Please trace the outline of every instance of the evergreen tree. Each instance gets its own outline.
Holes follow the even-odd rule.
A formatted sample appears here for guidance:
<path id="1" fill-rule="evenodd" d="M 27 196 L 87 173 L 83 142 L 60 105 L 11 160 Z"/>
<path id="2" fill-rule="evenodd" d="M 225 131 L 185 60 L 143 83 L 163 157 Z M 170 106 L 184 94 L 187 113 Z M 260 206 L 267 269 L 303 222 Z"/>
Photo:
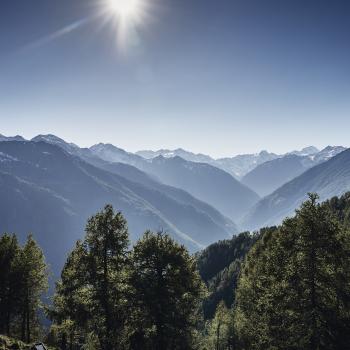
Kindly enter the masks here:
<path id="1" fill-rule="evenodd" d="M 85 331 L 90 329 L 89 321 L 91 317 L 90 303 L 91 295 L 91 289 L 87 282 L 86 251 L 81 241 L 78 241 L 73 251 L 69 254 L 61 274 L 61 280 L 56 283 L 56 291 L 53 300 L 54 307 L 48 310 L 48 316 L 57 323 L 51 329 L 54 342 L 58 343 L 62 350 L 71 349 L 80 344 L 82 338 L 84 338 Z"/>
<path id="2" fill-rule="evenodd" d="M 188 253 L 186 249 L 175 242 L 167 234 L 146 232 L 142 239 L 135 244 L 131 259 L 132 263 L 130 281 L 133 291 L 133 312 L 130 329 L 130 344 L 131 349 L 173 350 L 178 349 L 185 350 L 194 348 L 193 332 L 198 318 L 199 303 L 204 292 L 203 285 L 196 268 L 196 261 Z"/>
<path id="3" fill-rule="evenodd" d="M 236 295 L 235 320 L 235 327 L 242 349 L 248 349 L 346 349 L 350 340 L 349 332 L 350 320 L 350 279 L 349 268 L 350 264 L 349 233 L 340 226 L 325 206 L 317 204 L 317 196 L 310 193 L 310 199 L 304 203 L 293 218 L 286 219 L 281 227 L 275 231 L 266 232 L 249 253 L 244 265 Z"/>
<path id="4" fill-rule="evenodd" d="M 218 350 L 224 350 L 231 349 L 232 338 L 233 334 L 233 316 L 232 312 L 228 309 L 222 300 L 218 305 L 213 319 L 209 323 L 208 327 L 208 331 L 207 344 L 209 349 Z"/>
<path id="5" fill-rule="evenodd" d="M 107 205 L 102 212 L 97 214 L 89 220 L 86 229 L 86 238 L 84 242 L 86 252 L 86 263 L 88 280 L 91 290 L 91 312 L 102 349 L 106 349 L 117 348 L 117 344 L 122 341 L 119 337 L 127 315 L 125 306 L 126 302 L 125 294 L 127 290 L 127 268 L 128 264 L 127 253 L 127 249 L 129 244 L 127 224 L 121 213 L 114 213 L 112 206 Z"/>
<path id="6" fill-rule="evenodd" d="M 17 285 L 18 283 L 18 270 L 17 266 L 18 262 L 18 257 L 20 249 L 16 236 L 5 234 L 0 237 L 0 311 L 0 334 L 4 334 L 11 335 L 11 324 L 13 320 L 18 312 L 18 294 L 19 290 Z"/>
<path id="7" fill-rule="evenodd" d="M 48 288 L 48 269 L 45 260 L 44 254 L 31 235 L 29 235 L 26 243 L 20 252 L 19 259 L 19 276 L 20 302 L 19 300 L 21 319 L 21 337 L 23 341 L 30 342 L 32 338 L 32 334 L 38 325 L 38 309 L 42 306 L 41 302 L 41 298 Z"/>
<path id="8" fill-rule="evenodd" d="M 89 219 L 86 228 L 86 236 L 83 242 L 78 242 L 75 248 L 68 258 L 61 275 L 61 280 L 58 284 L 54 300 L 54 308 L 49 313 L 59 327 L 62 348 L 81 342 L 79 338 L 88 339 L 91 332 L 97 336 L 101 349 L 123 349 L 123 332 L 128 312 L 126 295 L 127 291 L 128 265 L 128 231 L 126 222 L 121 213 L 115 213 L 112 206 L 108 205 L 103 210 Z"/>

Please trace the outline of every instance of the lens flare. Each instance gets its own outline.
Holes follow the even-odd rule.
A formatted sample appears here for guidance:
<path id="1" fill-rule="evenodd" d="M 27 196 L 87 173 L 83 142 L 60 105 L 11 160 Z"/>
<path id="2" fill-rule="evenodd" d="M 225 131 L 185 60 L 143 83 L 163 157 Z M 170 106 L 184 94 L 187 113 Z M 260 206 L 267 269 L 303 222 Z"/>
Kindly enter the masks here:
<path id="1" fill-rule="evenodd" d="M 118 16 L 125 19 L 132 19 L 138 16 L 140 10 L 141 2 L 140 0 L 108 0 L 110 9 L 113 12 Z"/>
<path id="2" fill-rule="evenodd" d="M 149 20 L 150 0 L 102 0 L 103 6 L 102 8 L 104 13 L 105 23 L 111 23 L 115 29 L 118 48 L 124 51 L 132 48 L 138 46 L 140 42 L 139 27 L 145 24 L 148 18 Z"/>

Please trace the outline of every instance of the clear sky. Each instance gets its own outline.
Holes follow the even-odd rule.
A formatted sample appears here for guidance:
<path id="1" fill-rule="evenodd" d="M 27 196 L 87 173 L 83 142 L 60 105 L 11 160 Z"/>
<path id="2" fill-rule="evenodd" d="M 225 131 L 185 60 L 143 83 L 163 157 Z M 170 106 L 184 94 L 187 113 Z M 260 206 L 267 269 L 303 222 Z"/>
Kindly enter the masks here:
<path id="1" fill-rule="evenodd" d="M 146 14 L 130 28 L 121 45 L 121 27 L 116 25 L 116 21 L 106 21 L 107 16 L 97 16 L 108 0 L 0 0 L 0 133 L 7 135 L 20 134 L 28 138 L 40 133 L 53 133 L 84 147 L 99 142 L 109 142 L 131 151 L 142 149 L 175 148 L 179 147 L 216 156 L 226 156 L 266 149 L 276 152 L 284 152 L 311 144 L 321 147 L 331 144 L 349 146 L 350 114 L 350 0 L 142 0 Z"/>

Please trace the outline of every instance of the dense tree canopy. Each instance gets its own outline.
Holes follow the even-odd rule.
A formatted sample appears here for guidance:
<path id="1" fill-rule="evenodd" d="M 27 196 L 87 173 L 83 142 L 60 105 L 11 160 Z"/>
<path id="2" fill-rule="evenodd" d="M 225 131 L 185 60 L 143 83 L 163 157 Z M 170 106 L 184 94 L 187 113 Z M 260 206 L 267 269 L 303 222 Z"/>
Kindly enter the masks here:
<path id="1" fill-rule="evenodd" d="M 350 277 L 349 273 L 350 261 L 350 239 L 349 232 L 341 228 L 326 206 L 317 204 L 317 195 L 310 195 L 310 199 L 304 203 L 293 218 L 286 219 L 281 227 L 274 231 L 267 232 L 256 244 L 247 257 L 236 294 L 235 327 L 242 349 L 343 349 L 347 348 L 349 341 L 350 311 Z"/>
<path id="2" fill-rule="evenodd" d="M 131 269 L 130 282 L 133 292 L 132 296 L 134 312 L 134 317 L 132 321 L 133 334 L 131 339 L 132 349 L 164 350 L 169 349 L 193 349 L 193 332 L 199 316 L 198 312 L 204 289 L 199 275 L 196 268 L 196 261 L 189 254 L 185 248 L 177 243 L 166 234 L 146 232 L 143 238 L 136 243 L 133 249 L 131 257 Z"/>
<path id="3" fill-rule="evenodd" d="M 196 268 L 196 262 L 182 245 L 178 244 L 166 234 L 148 232 L 136 243 L 131 251 L 128 250 L 128 232 L 126 222 L 121 213 L 114 213 L 112 206 L 106 206 L 104 210 L 88 220 L 84 242 L 78 242 L 68 258 L 57 286 L 53 308 L 49 313 L 54 322 L 52 329 L 53 336 L 63 349 L 83 346 L 98 349 L 191 349 L 193 345 L 193 335 L 200 308 L 200 303 L 204 288 Z"/>
<path id="4" fill-rule="evenodd" d="M 311 194 L 309 198 L 296 213 L 295 217 L 287 218 L 280 227 L 265 228 L 253 234 L 246 232 L 230 239 L 213 244 L 194 256 L 165 233 L 148 231 L 130 248 L 127 224 L 123 216 L 109 205 L 88 220 L 85 237 L 77 243 L 67 259 L 56 287 L 52 305 L 46 312 L 53 321 L 47 341 L 62 350 L 139 350 L 252 350 L 256 349 L 287 350 L 350 349 L 350 194 L 318 204 L 317 195 Z M 31 235 L 22 247 L 14 235 L 3 234 L 0 239 L 0 332 L 30 341 L 39 334 L 39 314 L 43 294 L 47 287 L 47 268 L 43 254 Z"/>
<path id="5" fill-rule="evenodd" d="M 42 305 L 41 298 L 46 291 L 48 286 L 48 271 L 44 256 L 42 251 L 30 234 L 25 244 L 22 248 L 15 235 L 4 234 L 0 238 L 0 325 L 0 333 L 17 336 L 30 343 L 33 335 L 37 334 L 39 330 L 38 312 Z"/>

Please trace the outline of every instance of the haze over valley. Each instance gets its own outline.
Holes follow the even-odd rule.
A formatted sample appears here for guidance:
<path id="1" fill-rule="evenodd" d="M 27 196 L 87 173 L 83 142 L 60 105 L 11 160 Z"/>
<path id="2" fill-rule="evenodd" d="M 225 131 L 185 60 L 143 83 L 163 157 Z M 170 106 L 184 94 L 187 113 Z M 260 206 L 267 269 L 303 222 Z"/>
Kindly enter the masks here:
<path id="1" fill-rule="evenodd" d="M 39 135 L 28 141 L 20 136 L 8 137 L 0 135 L 0 171 L 1 181 L 0 190 L 3 198 L 7 198 L 0 211 L 0 232 L 17 232 L 22 240 L 31 231 L 42 245 L 55 272 L 61 267 L 65 256 L 75 240 L 82 237 L 86 219 L 108 202 L 124 214 L 129 223 L 132 241 L 136 241 L 146 229 L 162 230 L 170 234 L 191 251 L 195 252 L 216 241 L 229 238 L 246 229 L 252 230 L 269 225 L 280 224 L 285 217 L 292 214 L 306 197 L 308 192 L 318 192 L 323 200 L 349 191 L 350 173 L 349 152 L 343 146 L 329 146 L 322 150 L 310 147 L 280 155 L 273 154 L 266 151 L 223 159 L 215 159 L 203 154 L 196 154 L 180 149 L 170 150 L 129 152 L 114 145 L 100 143 L 87 148 L 81 148 L 54 135 Z"/>

